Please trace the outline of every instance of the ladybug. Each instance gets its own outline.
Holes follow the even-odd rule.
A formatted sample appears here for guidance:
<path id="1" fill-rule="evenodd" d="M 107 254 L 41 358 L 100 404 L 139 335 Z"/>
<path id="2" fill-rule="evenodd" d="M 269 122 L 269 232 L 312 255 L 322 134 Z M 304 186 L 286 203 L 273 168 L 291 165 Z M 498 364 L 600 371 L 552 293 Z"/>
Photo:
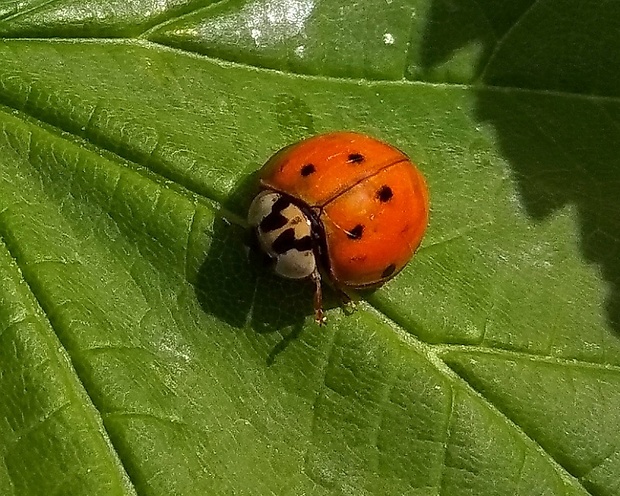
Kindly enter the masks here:
<path id="1" fill-rule="evenodd" d="M 333 132 L 312 137 L 284 148 L 271 157 L 259 173 L 260 191 L 250 205 L 247 221 L 255 231 L 259 246 L 273 260 L 276 273 L 286 278 L 312 280 L 315 287 L 314 297 L 315 319 L 320 325 L 326 321 L 322 309 L 321 274 L 346 296 L 346 289 L 375 288 L 393 277 L 406 265 L 421 242 L 428 222 L 429 196 L 423 175 L 405 154 L 392 146 L 371 137 L 353 132 Z"/>

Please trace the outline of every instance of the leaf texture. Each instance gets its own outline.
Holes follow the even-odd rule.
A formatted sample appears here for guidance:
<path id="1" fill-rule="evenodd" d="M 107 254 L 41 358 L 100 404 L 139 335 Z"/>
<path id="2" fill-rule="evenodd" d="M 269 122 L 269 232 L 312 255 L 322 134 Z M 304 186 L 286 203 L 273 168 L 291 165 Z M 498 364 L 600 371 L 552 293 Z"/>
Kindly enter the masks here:
<path id="1" fill-rule="evenodd" d="M 35 1 L 0 4 L 0 394 L 0 493 L 8 495 L 53 494 L 203 494 L 620 495 L 620 333 L 619 74 L 615 60 L 620 11 L 616 3 L 563 0 L 480 0 L 460 3 L 443 0 L 370 0 L 360 3 L 295 0 L 125 2 Z M 426 174 L 431 192 L 431 225 L 420 251 L 400 275 L 375 293 L 364 295 L 350 316 L 328 290 L 329 326 L 319 329 L 312 323 L 311 285 L 276 278 L 249 247 L 244 218 L 254 187 L 254 172 L 279 148 L 311 134 L 338 129 L 353 129 L 383 138 L 407 152 Z"/>

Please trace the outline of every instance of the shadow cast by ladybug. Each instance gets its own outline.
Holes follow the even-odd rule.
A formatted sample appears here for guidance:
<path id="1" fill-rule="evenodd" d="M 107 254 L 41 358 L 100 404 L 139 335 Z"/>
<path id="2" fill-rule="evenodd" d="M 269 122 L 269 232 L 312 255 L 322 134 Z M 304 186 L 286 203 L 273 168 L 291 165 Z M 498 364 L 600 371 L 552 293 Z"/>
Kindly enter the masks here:
<path id="1" fill-rule="evenodd" d="M 313 316 L 313 284 L 309 281 L 287 280 L 274 274 L 268 259 L 257 249 L 251 230 L 229 219 L 243 217 L 256 191 L 256 178 L 250 175 L 235 188 L 223 208 L 220 217 L 213 223 L 212 241 L 204 261 L 199 269 L 195 286 L 197 297 L 204 311 L 217 317 L 235 329 L 251 328 L 258 333 L 280 332 L 283 336 L 282 340 L 272 351 L 267 359 L 269 364 L 297 338 Z M 231 216 L 225 212 L 235 212 Z"/>
<path id="2" fill-rule="evenodd" d="M 491 2 L 469 5 L 443 0 L 435 0 L 431 6 L 422 51 L 422 76 L 431 78 L 435 67 L 440 67 L 468 47 L 478 47 L 479 61 L 469 78 L 477 83 L 477 118 L 495 127 L 502 153 L 511 166 L 524 207 L 531 218 L 538 220 L 546 219 L 562 208 L 570 205 L 576 210 L 580 232 L 580 248 L 584 260 L 598 265 L 607 284 L 606 311 L 610 327 L 620 335 L 620 194 L 618 140 L 620 121 L 619 93 L 616 72 L 607 69 L 601 60 L 620 49 L 620 39 L 615 34 L 618 7 L 599 17 L 606 20 L 598 25 L 595 37 L 581 33 L 577 39 L 571 31 L 558 29 L 554 36 L 555 45 L 520 58 L 513 52 L 494 53 L 498 38 L 503 41 L 502 49 L 506 50 L 512 43 L 526 43 L 530 46 L 545 46 L 548 27 L 546 23 L 527 22 L 535 16 L 523 16 L 535 2 L 531 0 L 504 2 L 500 10 Z M 572 18 L 577 26 L 582 13 L 577 4 L 567 5 L 563 26 Z M 520 25 L 518 34 L 513 28 L 518 21 Z M 601 39 L 609 40 L 611 44 L 600 44 Z M 524 89 L 511 90 L 510 86 Z"/>

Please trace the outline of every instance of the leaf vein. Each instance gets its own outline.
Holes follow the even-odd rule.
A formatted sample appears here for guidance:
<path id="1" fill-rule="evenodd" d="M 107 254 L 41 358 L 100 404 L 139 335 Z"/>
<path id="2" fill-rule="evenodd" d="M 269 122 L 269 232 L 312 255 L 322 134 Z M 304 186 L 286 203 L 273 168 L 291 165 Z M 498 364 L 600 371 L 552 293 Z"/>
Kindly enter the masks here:
<path id="1" fill-rule="evenodd" d="M 329 489 L 333 489 L 323 481 L 313 475 L 313 471 L 309 469 L 310 461 L 309 457 L 313 439 L 317 428 L 317 411 L 320 398 L 324 393 L 323 389 L 328 387 L 326 381 L 328 370 L 334 353 L 337 329 L 330 333 L 330 339 L 327 345 L 325 360 L 320 361 L 322 365 L 319 372 L 321 386 L 318 386 L 314 399 L 310 408 L 312 415 L 309 424 L 309 438 L 307 444 L 306 450 L 303 457 L 303 473 L 319 486 Z M 319 379 L 316 383 L 319 384 Z"/>
<path id="2" fill-rule="evenodd" d="M 480 392 L 467 380 L 448 365 L 442 357 L 442 348 L 448 348 L 444 345 L 432 345 L 425 343 L 414 337 L 396 322 L 392 320 L 394 330 L 399 330 L 408 345 L 427 359 L 446 380 L 452 385 L 460 384 L 474 398 L 484 405 L 496 415 L 503 420 L 506 426 L 514 431 L 525 442 L 532 443 L 539 455 L 547 460 L 556 471 L 558 476 L 570 484 L 578 483 L 583 489 L 583 486 L 576 476 L 554 458 L 536 439 L 532 437 L 519 425 Z M 381 314 L 387 319 L 391 320 L 386 314 L 369 305 L 371 310 Z M 462 344 L 458 346 L 453 345 L 449 348 L 458 349 L 463 348 Z M 454 403 L 454 397 L 451 404 L 451 416 Z M 444 486 L 440 483 L 440 489 Z"/>
<path id="3" fill-rule="evenodd" d="M 3 17 L 0 17 L 0 21 L 11 21 L 32 13 L 36 12 L 39 10 L 41 10 L 49 5 L 57 2 L 59 0 L 47 0 L 38 4 L 26 9 L 15 12 L 13 14 L 9 14 Z"/>
<path id="4" fill-rule="evenodd" d="M 515 29 L 528 17 L 541 2 L 543 0 L 536 0 L 527 8 L 521 14 L 515 21 L 510 28 L 506 30 L 504 34 L 499 38 L 480 73 L 479 80 L 483 81 L 490 66 L 506 41 L 512 34 Z"/>
<path id="5" fill-rule="evenodd" d="M 620 373 L 620 366 L 576 359 L 571 359 L 520 351 L 506 349 L 496 348 L 491 349 L 476 345 L 450 344 L 429 344 L 429 346 L 434 349 L 438 356 L 456 352 L 465 353 L 476 353 L 506 357 L 507 360 L 516 358 L 521 359 L 526 359 L 535 362 L 554 364 L 559 366 L 568 367 L 611 371 L 609 372 Z"/>
<path id="6" fill-rule="evenodd" d="M 443 495 L 445 471 L 447 467 L 447 459 L 448 451 L 451 435 L 451 427 L 454 414 L 455 396 L 455 392 L 452 386 L 450 389 L 450 408 L 448 416 L 446 434 L 446 438 L 444 443 L 444 447 L 443 456 L 441 462 L 442 471 L 439 478 L 438 491 L 439 489 L 438 496 Z"/>
<path id="7" fill-rule="evenodd" d="M 212 1 L 210 0 L 203 0 L 204 3 L 197 3 L 194 8 L 184 12 L 182 14 L 169 18 L 165 19 L 150 26 L 137 36 L 139 38 L 148 39 L 148 36 L 152 33 L 169 24 L 171 24 L 189 16 L 193 15 L 199 11 L 203 10 L 207 10 L 214 6 L 227 1 L 227 0 Z"/>
<path id="8" fill-rule="evenodd" d="M 72 357 L 69 353 L 66 345 L 61 339 L 50 318 L 50 313 L 48 308 L 44 304 L 40 294 L 35 290 L 36 286 L 30 281 L 28 266 L 21 261 L 12 248 L 11 243 L 7 243 L 6 227 L 0 217 L 0 240 L 5 246 L 9 254 L 14 261 L 21 274 L 22 279 L 27 287 L 46 320 L 51 330 L 62 347 L 69 362 L 69 366 L 90 402 L 93 411 L 99 416 L 98 419 L 101 423 L 102 427 L 105 431 L 106 444 L 114 454 L 128 481 L 134 494 L 136 495 L 135 486 L 129 476 L 126 468 L 116 447 L 112 442 L 111 437 L 107 431 L 103 422 L 102 413 L 95 404 L 91 395 L 86 386 L 85 382 L 75 366 Z M 57 408 L 42 418 L 42 422 L 50 418 L 62 409 L 66 408 L 71 403 L 67 402 Z"/>

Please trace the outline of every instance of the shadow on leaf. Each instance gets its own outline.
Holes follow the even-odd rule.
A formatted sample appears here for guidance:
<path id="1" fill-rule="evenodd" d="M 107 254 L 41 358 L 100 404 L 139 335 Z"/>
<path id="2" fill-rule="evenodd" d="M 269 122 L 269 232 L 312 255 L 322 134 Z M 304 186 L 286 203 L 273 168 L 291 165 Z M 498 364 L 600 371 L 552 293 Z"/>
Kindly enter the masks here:
<path id="1" fill-rule="evenodd" d="M 256 178 L 252 176 L 245 180 L 234 190 L 223 208 L 223 212 L 236 212 L 232 215 L 224 213 L 214 222 L 211 246 L 199 270 L 196 285 L 197 296 L 205 312 L 214 315 L 234 328 L 250 328 L 259 333 L 281 332 L 283 339 L 272 351 L 268 359 L 268 364 L 293 341 L 298 337 L 307 322 L 313 322 L 312 292 L 313 286 L 310 281 L 287 280 L 274 274 L 268 259 L 257 248 L 250 229 L 228 220 L 246 211 L 256 191 Z"/>
<path id="2" fill-rule="evenodd" d="M 468 43 L 478 43 L 484 47 L 472 80 L 459 82 L 478 83 L 476 118 L 491 124 L 496 131 L 503 154 L 511 166 L 523 206 L 531 218 L 541 220 L 568 206 L 575 208 L 580 226 L 581 251 L 585 260 L 598 264 L 609 287 L 606 302 L 607 318 L 613 329 L 620 334 L 620 175 L 619 133 L 620 129 L 620 104 L 610 88 L 617 88 L 612 70 L 600 70 L 598 57 L 585 57 L 581 54 L 598 51 L 601 39 L 615 40 L 613 50 L 620 47 L 620 39 L 611 30 L 614 24 L 610 22 L 599 23 L 597 29 L 605 32 L 581 33 L 579 46 L 573 46 L 575 39 L 571 30 L 565 30 L 563 39 L 557 39 L 552 46 L 545 43 L 545 23 L 531 13 L 532 0 L 505 3 L 509 8 L 501 9 L 496 2 L 477 2 L 478 14 L 463 28 L 463 17 L 471 8 L 445 0 L 435 0 L 431 9 L 424 46 L 431 47 L 422 53 L 423 69 L 431 75 L 439 63 L 443 64 Z M 566 25 L 580 25 L 579 10 L 571 7 L 564 13 Z M 518 47 L 545 46 L 549 53 L 536 53 L 536 60 Z M 576 87 L 590 93 L 598 90 L 601 96 L 577 93 Z M 498 53 L 496 44 L 498 39 L 502 42 Z M 457 35 L 444 36 L 452 31 Z"/>
<path id="3" fill-rule="evenodd" d="M 493 124 L 499 136 L 502 151 L 511 165 L 522 203 L 531 217 L 540 220 L 567 206 L 574 206 L 579 220 L 581 250 L 585 260 L 598 264 L 609 287 L 606 302 L 607 319 L 616 332 L 620 333 L 620 176 L 620 157 L 617 146 L 610 145 L 617 141 L 618 127 L 604 106 L 583 98 L 551 97 L 545 95 L 499 94 L 481 92 L 478 97 L 478 114 L 480 118 Z"/>

